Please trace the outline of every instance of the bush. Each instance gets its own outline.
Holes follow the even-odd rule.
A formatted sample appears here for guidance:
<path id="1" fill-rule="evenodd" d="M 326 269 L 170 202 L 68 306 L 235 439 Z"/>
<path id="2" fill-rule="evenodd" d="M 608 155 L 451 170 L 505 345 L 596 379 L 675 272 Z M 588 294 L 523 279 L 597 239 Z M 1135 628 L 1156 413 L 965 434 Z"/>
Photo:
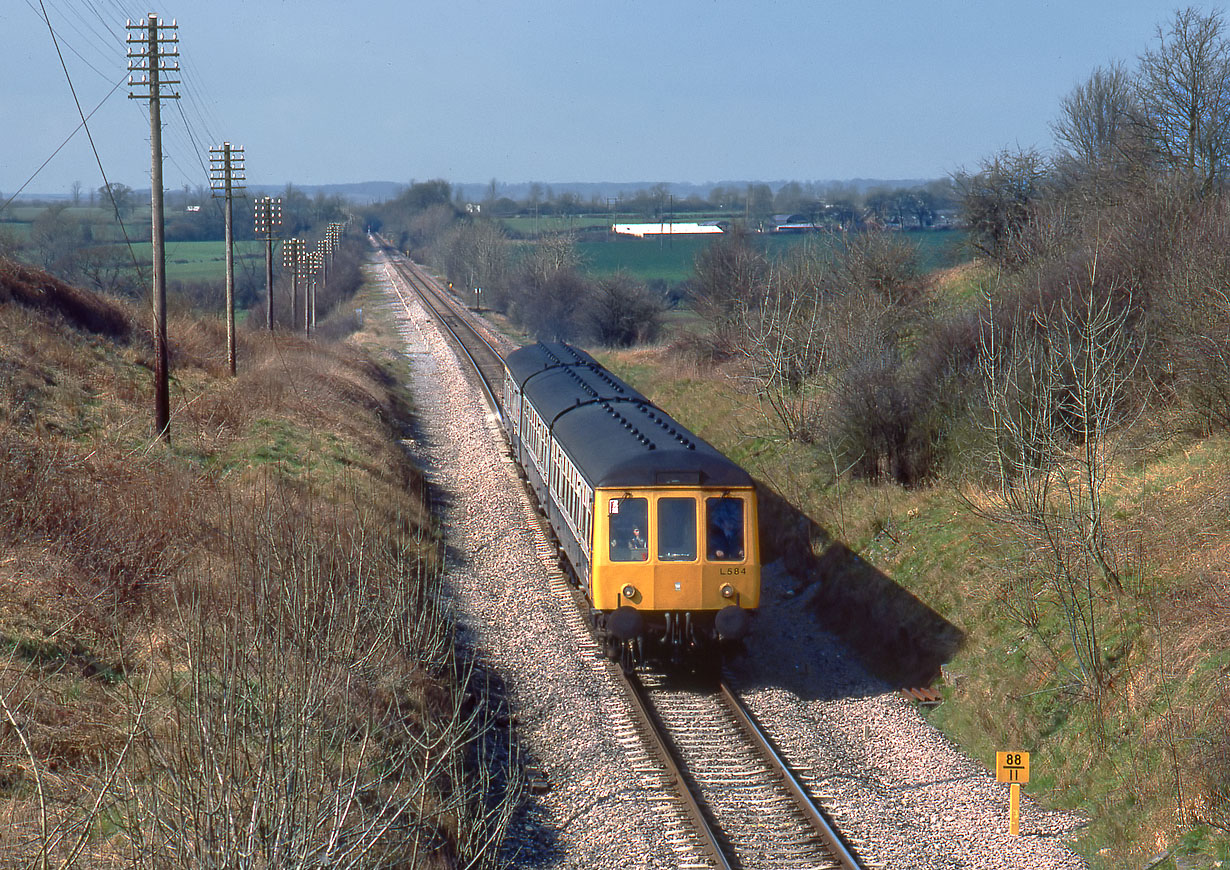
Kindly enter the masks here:
<path id="1" fill-rule="evenodd" d="M 586 300 L 584 318 L 589 336 L 604 347 L 624 347 L 655 340 L 660 332 L 663 303 L 661 297 L 655 295 L 643 284 L 622 273 L 598 280 Z"/>

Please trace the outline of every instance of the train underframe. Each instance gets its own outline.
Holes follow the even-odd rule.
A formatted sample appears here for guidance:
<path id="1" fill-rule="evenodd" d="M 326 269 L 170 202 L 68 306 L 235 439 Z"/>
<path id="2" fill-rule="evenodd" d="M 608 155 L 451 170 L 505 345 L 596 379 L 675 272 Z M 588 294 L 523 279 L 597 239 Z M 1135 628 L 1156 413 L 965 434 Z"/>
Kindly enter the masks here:
<path id="1" fill-rule="evenodd" d="M 612 611 L 591 610 L 591 616 L 606 655 L 613 660 L 621 662 L 625 670 L 652 663 L 677 667 L 719 663 L 726 656 L 741 651 L 743 642 L 750 629 L 751 613 L 735 604 L 718 611 L 647 611 L 625 606 Z"/>

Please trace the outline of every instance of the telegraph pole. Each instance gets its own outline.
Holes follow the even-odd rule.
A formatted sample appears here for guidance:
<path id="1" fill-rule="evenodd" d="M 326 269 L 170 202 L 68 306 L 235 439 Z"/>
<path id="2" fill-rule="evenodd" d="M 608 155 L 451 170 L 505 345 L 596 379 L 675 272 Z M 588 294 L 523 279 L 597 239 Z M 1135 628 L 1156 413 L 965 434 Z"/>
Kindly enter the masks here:
<path id="1" fill-rule="evenodd" d="M 263 197 L 254 201 L 255 235 L 265 242 L 265 255 L 267 298 L 267 327 L 270 332 L 274 327 L 273 264 L 272 253 L 272 246 L 281 226 L 281 199 Z"/>
<path id="2" fill-rule="evenodd" d="M 211 187 L 215 192 L 213 197 L 218 198 L 218 191 L 223 191 L 225 220 L 226 294 L 227 349 L 229 370 L 233 377 L 236 373 L 236 351 L 233 237 L 233 192 L 243 190 L 243 185 L 236 182 L 245 181 L 243 146 L 233 146 L 227 141 L 219 148 L 211 148 Z"/>
<path id="3" fill-rule="evenodd" d="M 284 262 L 284 267 L 290 271 L 291 279 L 291 313 L 290 324 L 293 329 L 298 319 L 298 279 L 306 264 L 305 255 L 305 240 L 296 237 L 285 241 L 283 246 Z"/>
<path id="4" fill-rule="evenodd" d="M 317 285 L 323 266 L 323 257 L 320 249 L 307 253 L 307 260 L 309 280 L 305 301 L 305 334 L 310 335 L 316 324 L 316 307 Z"/>
<path id="5" fill-rule="evenodd" d="M 178 92 L 163 92 L 164 87 L 181 83 L 172 76 L 178 74 L 178 43 L 177 26 L 174 20 L 168 27 L 152 12 L 145 22 L 126 21 L 128 54 L 129 86 L 135 90 L 128 98 L 148 100 L 150 110 L 151 160 L 151 201 L 154 338 L 155 426 L 159 438 L 169 442 L 169 383 L 166 317 L 166 291 L 164 225 L 164 206 L 160 109 L 160 99 L 179 99 Z"/>

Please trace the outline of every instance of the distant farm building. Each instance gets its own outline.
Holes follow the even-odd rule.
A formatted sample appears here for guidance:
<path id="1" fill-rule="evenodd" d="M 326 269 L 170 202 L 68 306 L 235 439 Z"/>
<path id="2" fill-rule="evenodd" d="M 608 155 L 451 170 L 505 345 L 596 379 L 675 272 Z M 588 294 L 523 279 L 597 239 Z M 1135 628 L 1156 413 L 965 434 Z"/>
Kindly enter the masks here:
<path id="1" fill-rule="evenodd" d="M 643 238 L 652 236 L 718 234 L 723 232 L 722 228 L 715 223 L 678 223 L 656 222 L 654 223 L 617 223 L 612 225 L 612 230 L 615 234 L 626 235 Z"/>
<path id="2" fill-rule="evenodd" d="M 774 215 L 772 232 L 781 233 L 804 233 L 813 232 L 818 229 L 815 223 L 805 215 L 799 214 L 792 215 Z"/>

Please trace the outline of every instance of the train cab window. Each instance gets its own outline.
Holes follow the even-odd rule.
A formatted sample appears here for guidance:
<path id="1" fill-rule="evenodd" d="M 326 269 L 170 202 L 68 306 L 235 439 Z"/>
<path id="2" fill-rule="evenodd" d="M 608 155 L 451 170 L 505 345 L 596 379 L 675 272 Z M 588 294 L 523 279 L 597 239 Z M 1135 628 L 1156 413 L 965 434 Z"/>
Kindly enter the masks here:
<path id="1" fill-rule="evenodd" d="M 608 509 L 609 539 L 609 556 L 612 561 L 620 562 L 635 561 L 645 561 L 648 557 L 648 501 L 644 498 L 620 498 L 610 500 Z"/>
<path id="2" fill-rule="evenodd" d="M 744 504 L 741 499 L 726 497 L 714 497 L 706 499 L 707 520 L 706 525 L 706 547 L 708 559 L 712 561 L 742 561 L 744 557 Z"/>
<path id="3" fill-rule="evenodd" d="M 657 509 L 658 559 L 665 561 L 694 561 L 697 555 L 696 514 L 696 500 L 690 497 L 684 498 L 672 498 L 658 498 Z"/>

